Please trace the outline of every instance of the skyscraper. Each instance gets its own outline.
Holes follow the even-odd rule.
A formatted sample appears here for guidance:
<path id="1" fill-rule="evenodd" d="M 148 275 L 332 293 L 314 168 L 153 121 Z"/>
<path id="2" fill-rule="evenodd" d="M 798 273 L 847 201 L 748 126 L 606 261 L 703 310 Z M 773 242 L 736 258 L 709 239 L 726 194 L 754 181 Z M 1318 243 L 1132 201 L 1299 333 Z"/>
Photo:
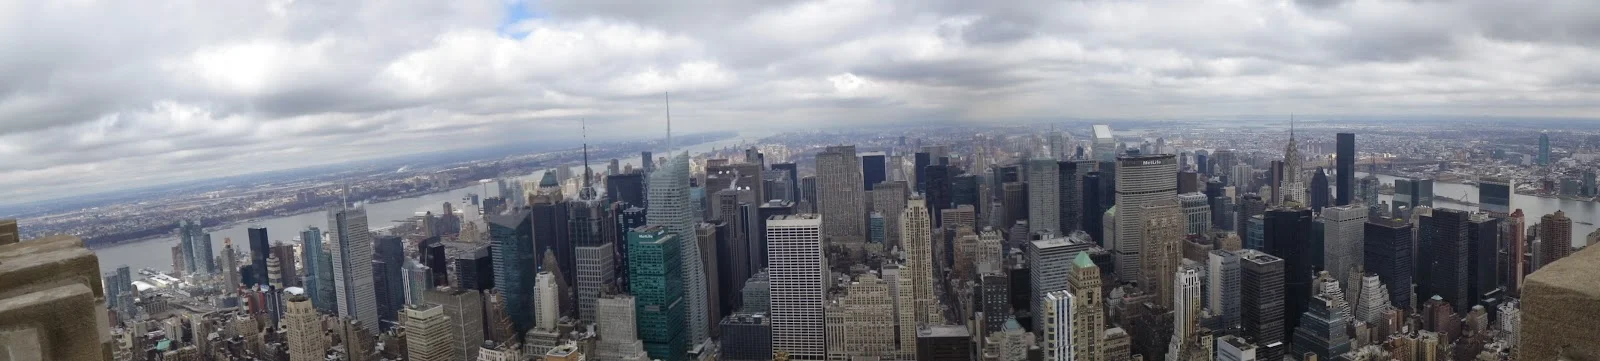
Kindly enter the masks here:
<path id="1" fill-rule="evenodd" d="M 1068 277 L 1069 288 L 1074 297 L 1072 335 L 1072 339 L 1076 341 L 1072 354 L 1081 360 L 1102 360 L 1104 356 L 1104 335 L 1106 322 L 1103 306 L 1095 301 L 1101 299 L 1101 290 L 1102 284 L 1099 267 L 1093 263 L 1086 251 L 1079 251 L 1072 261 L 1072 270 Z"/>
<path id="2" fill-rule="evenodd" d="M 505 310 L 512 322 L 514 330 L 519 334 L 532 328 L 534 324 L 532 310 L 534 273 L 537 267 L 532 238 L 533 230 L 532 221 L 527 210 L 515 210 L 508 213 L 488 216 L 489 230 L 494 270 L 494 283 L 505 303 Z"/>
<path id="3" fill-rule="evenodd" d="M 405 310 L 405 328 L 407 359 L 422 361 L 443 361 L 454 360 L 462 354 L 456 349 L 460 346 L 451 340 L 451 319 L 445 315 L 443 306 L 429 304 L 409 306 Z"/>
<path id="4" fill-rule="evenodd" d="M 1277 204 L 1284 200 L 1292 200 L 1301 204 L 1307 204 L 1306 194 L 1307 180 L 1302 177 L 1303 167 L 1303 158 L 1298 148 L 1293 128 L 1293 121 L 1291 118 L 1290 138 L 1285 148 L 1284 159 L 1282 163 L 1281 183 L 1281 192 L 1276 199 L 1270 200 L 1268 204 Z"/>
<path id="5" fill-rule="evenodd" d="M 1194 235 L 1206 235 L 1211 228 L 1212 224 L 1212 213 L 1210 207 L 1210 203 L 1206 195 L 1202 193 L 1194 192 L 1196 193 L 1186 193 L 1178 195 L 1187 224 L 1185 234 Z"/>
<path id="6" fill-rule="evenodd" d="M 327 347 L 321 320 L 319 315 L 309 298 L 302 295 L 288 296 L 285 302 L 285 315 L 283 321 L 285 332 L 285 342 L 289 350 L 290 361 L 325 361 Z"/>
<path id="7" fill-rule="evenodd" d="M 694 242 L 694 238 L 681 238 L 668 227 L 660 226 L 649 226 L 629 233 L 629 274 L 630 290 L 634 293 L 636 305 L 637 330 L 646 350 L 652 359 L 679 361 L 688 350 L 687 337 L 689 332 L 685 328 L 691 320 L 685 304 L 686 283 L 682 278 L 688 274 L 681 271 L 681 265 L 685 259 L 680 255 L 683 246 Z M 661 171 L 671 172 L 671 163 Z"/>
<path id="8" fill-rule="evenodd" d="M 1206 356 L 1210 355 L 1192 355 L 1187 353 L 1189 346 L 1196 343 L 1200 325 L 1199 321 L 1203 307 L 1203 300 L 1201 278 L 1199 267 L 1184 267 L 1173 275 L 1175 285 L 1172 302 L 1174 331 L 1168 345 L 1167 360 L 1181 360 L 1188 359 L 1185 355 L 1189 357 Z"/>
<path id="9" fill-rule="evenodd" d="M 606 295 L 596 300 L 596 307 L 599 317 L 596 324 L 596 332 L 600 335 L 599 340 L 595 347 L 598 359 L 608 360 L 641 361 L 648 357 L 638 336 L 635 314 L 636 306 L 635 297 L 630 295 Z"/>
<path id="10" fill-rule="evenodd" d="M 1038 302 L 1041 306 L 1038 318 L 1041 325 L 1039 329 L 1041 334 L 1045 360 L 1060 361 L 1069 361 L 1079 359 L 1073 354 L 1076 344 L 1074 338 L 1073 320 L 1075 299 L 1071 292 L 1064 290 L 1059 290 L 1045 293 Z"/>
<path id="11" fill-rule="evenodd" d="M 1364 245 L 1363 241 L 1364 225 L 1368 218 L 1366 209 L 1358 205 L 1344 205 L 1325 208 L 1322 212 L 1324 249 L 1323 251 L 1325 270 L 1337 277 L 1345 277 L 1364 264 Z"/>
<path id="12" fill-rule="evenodd" d="M 1176 287 L 1172 276 L 1178 269 L 1181 263 L 1182 244 L 1186 234 L 1187 223 L 1182 212 L 1181 206 L 1175 197 L 1169 194 L 1166 199 L 1154 200 L 1146 203 L 1141 207 L 1126 207 L 1129 209 L 1140 208 L 1137 225 L 1143 246 L 1138 258 L 1141 268 L 1139 272 L 1140 278 L 1135 278 L 1142 288 L 1155 295 L 1157 303 L 1165 309 L 1170 309 L 1175 306 L 1171 304 Z"/>
<path id="13" fill-rule="evenodd" d="M 907 201 L 907 206 L 900 216 L 902 243 L 906 253 L 906 265 L 899 277 L 910 279 L 913 286 L 910 295 L 915 306 L 913 313 L 917 322 L 926 322 L 928 318 L 926 311 L 937 302 L 934 298 L 934 275 L 933 246 L 930 220 L 925 206 L 925 202 L 920 196 L 914 196 Z"/>
<path id="14" fill-rule="evenodd" d="M 696 344 L 706 339 L 709 329 L 706 323 L 708 308 L 704 270 L 695 228 L 695 209 L 689 195 L 690 162 L 687 151 L 674 157 L 649 179 L 648 202 L 650 208 L 647 214 L 648 224 L 663 226 L 680 240 L 681 271 L 688 322 L 685 336 L 689 343 Z M 858 185 L 850 189 L 860 192 Z"/>
<path id="15" fill-rule="evenodd" d="M 1243 250 L 1239 252 L 1241 266 L 1241 335 L 1255 344 L 1260 345 L 1258 352 L 1263 360 L 1281 360 L 1285 352 L 1284 301 L 1285 296 L 1284 277 L 1284 260 L 1266 253 L 1255 250 Z"/>
<path id="16" fill-rule="evenodd" d="M 335 314 L 336 297 L 331 254 L 324 246 L 322 231 L 316 227 L 310 227 L 301 233 L 302 248 L 301 253 L 305 267 L 306 293 L 311 299 L 317 310 L 324 313 Z"/>
<path id="17" fill-rule="evenodd" d="M 1546 166 L 1551 164 L 1551 146 L 1549 136 L 1547 131 L 1541 133 L 1538 142 L 1538 156 L 1537 161 L 1538 165 Z"/>
<path id="18" fill-rule="evenodd" d="M 1126 155 L 1116 158 L 1115 183 L 1115 204 L 1119 205 L 1116 210 L 1115 234 L 1106 234 L 1110 241 L 1105 243 L 1116 252 L 1117 275 L 1124 280 L 1140 280 L 1142 267 L 1140 252 L 1146 248 L 1141 234 L 1145 228 L 1141 223 L 1143 206 L 1153 201 L 1171 199 L 1176 193 L 1177 162 L 1172 155 Z"/>
<path id="19" fill-rule="evenodd" d="M 844 245 L 854 253 L 860 251 L 865 238 L 865 209 L 861 160 L 857 158 L 855 146 L 830 146 L 816 156 L 818 173 L 818 208 L 824 220 L 823 238 L 831 244 Z"/>
<path id="20" fill-rule="evenodd" d="M 1542 216 L 1538 228 L 1538 239 L 1543 241 L 1540 251 L 1543 257 L 1534 269 L 1541 268 L 1572 253 L 1571 243 L 1572 239 L 1572 221 L 1561 209 L 1556 212 Z"/>
<path id="21" fill-rule="evenodd" d="M 1427 268 L 1427 287 L 1418 287 L 1427 291 L 1429 295 L 1436 295 L 1442 297 L 1455 308 L 1456 313 L 1465 314 L 1470 305 L 1476 304 L 1476 299 L 1468 294 L 1468 239 L 1469 213 L 1458 210 L 1442 208 L 1433 210 L 1431 226 L 1433 230 L 1424 232 L 1431 237 L 1431 249 L 1418 251 L 1431 253 L 1432 265 Z"/>
<path id="22" fill-rule="evenodd" d="M 448 331 L 450 342 L 454 344 L 453 348 L 457 353 L 450 359 L 471 360 L 477 360 L 480 347 L 486 339 L 484 333 L 483 299 L 480 291 L 445 287 L 423 291 L 425 303 L 440 306 L 448 321 Z"/>
<path id="23" fill-rule="evenodd" d="M 377 333 L 379 322 L 375 286 L 372 269 L 373 251 L 373 238 L 368 227 L 365 209 L 360 207 L 350 208 L 331 209 L 327 212 L 331 238 L 333 269 L 338 316 L 357 320 L 368 332 Z"/>
<path id="24" fill-rule="evenodd" d="M 1309 205 L 1313 211 L 1319 212 L 1325 207 L 1330 206 L 1330 195 L 1329 180 L 1325 171 L 1322 167 L 1318 167 L 1313 173 L 1310 183 L 1309 195 L 1310 197 Z"/>
<path id="25" fill-rule="evenodd" d="M 183 254 L 183 263 L 185 274 L 213 274 L 214 267 L 207 267 L 212 262 L 209 257 L 210 244 L 205 242 L 203 227 L 198 222 L 187 220 L 180 220 L 178 224 L 178 232 Z"/>
<path id="26" fill-rule="evenodd" d="M 1059 232 L 1066 234 L 1075 231 L 1081 230 L 1085 227 L 1083 221 L 1083 178 L 1094 169 L 1095 163 L 1091 161 L 1074 160 L 1070 161 L 1064 160 L 1058 162 L 1058 189 L 1060 225 Z"/>
<path id="27" fill-rule="evenodd" d="M 1355 133 L 1336 133 L 1336 153 L 1335 186 L 1337 190 L 1335 205 L 1340 206 L 1351 205 L 1353 198 L 1354 173 L 1355 175 L 1354 165 L 1356 161 L 1355 142 Z"/>
<path id="28" fill-rule="evenodd" d="M 768 220 L 767 237 L 768 241 L 771 300 L 772 345 L 774 352 L 787 352 L 793 360 L 819 360 L 825 357 L 823 299 L 827 266 L 823 253 L 821 228 L 825 222 L 824 217 L 814 214 L 779 216 Z"/>
<path id="29" fill-rule="evenodd" d="M 269 277 L 267 266 L 267 260 L 270 254 L 270 242 L 266 228 L 262 227 L 252 227 L 247 229 L 249 248 L 251 255 L 251 271 L 255 280 L 257 285 L 262 284 L 266 284 Z"/>
<path id="30" fill-rule="evenodd" d="M 587 322 L 594 322 L 599 318 L 596 314 L 596 300 L 600 298 L 604 289 L 615 281 L 614 243 L 602 243 L 598 245 L 586 245 L 577 247 L 577 280 L 576 289 L 579 318 Z"/>
<path id="31" fill-rule="evenodd" d="M 888 179 L 887 178 L 886 155 L 881 152 L 874 152 L 861 155 L 861 162 L 864 190 L 868 191 L 872 191 L 876 185 Z"/>
<path id="32" fill-rule="evenodd" d="M 1028 161 L 1026 180 L 1028 185 L 1028 217 L 1032 233 L 1047 232 L 1053 235 L 1066 235 L 1060 228 L 1061 223 L 1060 206 L 1061 208 L 1058 163 L 1053 159 L 1041 158 Z"/>
<path id="33" fill-rule="evenodd" d="M 1298 315 L 1303 313 L 1309 301 L 1306 296 L 1312 293 L 1311 281 L 1314 277 L 1317 264 L 1322 262 L 1321 257 L 1314 257 L 1313 245 L 1310 238 L 1313 229 L 1311 211 L 1303 208 L 1295 209 L 1280 208 L 1267 211 L 1263 216 L 1264 224 L 1264 246 L 1261 250 L 1282 259 L 1286 295 L 1283 300 L 1285 315 Z M 1298 317 L 1285 318 L 1286 330 L 1294 328 L 1298 323 Z"/>
<path id="34" fill-rule="evenodd" d="M 1093 137 L 1092 150 L 1096 161 L 1105 162 L 1111 162 L 1116 160 L 1118 156 L 1117 147 L 1118 143 L 1113 134 L 1111 128 L 1107 125 L 1092 125 L 1092 131 Z"/>
<path id="35" fill-rule="evenodd" d="M 943 210 L 951 208 L 952 202 L 952 183 L 951 174 L 953 170 L 950 166 L 941 164 L 928 165 L 925 170 L 927 177 L 924 187 L 923 195 L 926 201 L 926 205 L 932 217 L 934 229 L 943 227 L 942 220 L 939 216 Z"/>
<path id="36" fill-rule="evenodd" d="M 1388 218 L 1370 219 L 1364 226 L 1364 250 L 1363 261 L 1366 272 L 1375 273 L 1387 288 L 1391 303 L 1396 307 L 1405 308 L 1412 308 L 1412 264 L 1413 228 L 1411 224 L 1403 220 Z"/>
<path id="37" fill-rule="evenodd" d="M 387 330 L 399 322 L 399 315 L 405 304 L 404 282 L 402 268 L 406 260 L 402 238 L 390 235 L 375 236 L 374 248 L 375 258 L 372 262 L 374 282 L 374 291 L 378 307 L 379 329 Z"/>
<path id="38" fill-rule="evenodd" d="M 891 245 L 901 245 L 900 216 L 906 207 L 909 191 L 905 181 L 890 181 L 877 185 L 871 192 L 872 210 L 882 213 L 885 223 L 885 237 L 886 249 Z"/>
<path id="39" fill-rule="evenodd" d="M 1219 249 L 1211 251 L 1208 255 L 1207 297 L 1212 313 L 1222 318 L 1222 328 L 1214 331 L 1230 333 L 1240 325 L 1240 271 L 1240 260 L 1238 254 L 1233 251 Z"/>
<path id="40" fill-rule="evenodd" d="M 1347 324 L 1351 321 L 1335 309 L 1335 301 L 1321 294 L 1312 297 L 1308 310 L 1300 316 L 1301 320 L 1293 335 L 1294 350 L 1296 355 L 1314 354 L 1321 360 L 1335 360 L 1351 350 L 1351 341 L 1346 332 Z"/>
<path id="41" fill-rule="evenodd" d="M 861 275 L 844 287 L 845 293 L 826 306 L 826 336 L 829 340 L 827 350 L 830 358 L 867 357 L 889 359 L 895 357 L 898 351 L 894 337 L 884 337 L 894 333 L 894 300 L 888 284 L 872 273 Z"/>
<path id="42" fill-rule="evenodd" d="M 1030 298 L 1031 308 L 1036 315 L 1044 306 L 1039 303 L 1047 293 L 1070 289 L 1074 262 L 1076 256 L 1095 245 L 1082 237 L 1080 232 L 1071 236 L 1057 237 L 1028 242 L 1025 246 L 1024 254 L 1027 259 L 1031 294 Z M 1040 329 L 1046 320 L 1036 316 L 1033 320 L 1035 330 Z"/>
<path id="43" fill-rule="evenodd" d="M 1511 185 L 1508 180 L 1501 178 L 1495 178 L 1485 177 L 1479 180 L 1478 189 L 1478 199 L 1480 203 L 1479 209 L 1486 212 L 1503 217 L 1507 215 L 1511 212 L 1510 201 L 1512 196 Z"/>
<path id="44" fill-rule="evenodd" d="M 1467 271 L 1467 294 L 1474 299 L 1472 304 L 1477 304 L 1488 295 L 1498 290 L 1504 291 L 1501 284 L 1503 267 L 1501 257 L 1502 256 L 1500 231 L 1502 219 L 1490 217 L 1488 213 L 1479 212 L 1470 215 L 1467 233 L 1468 254 Z"/>

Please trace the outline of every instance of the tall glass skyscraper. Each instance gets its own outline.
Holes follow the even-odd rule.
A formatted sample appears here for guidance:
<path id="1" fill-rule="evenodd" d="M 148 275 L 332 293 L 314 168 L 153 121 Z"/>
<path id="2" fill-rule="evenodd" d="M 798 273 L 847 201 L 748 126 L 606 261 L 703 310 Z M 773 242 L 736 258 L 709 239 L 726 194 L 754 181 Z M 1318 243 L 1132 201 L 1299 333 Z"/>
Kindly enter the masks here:
<path id="1" fill-rule="evenodd" d="M 532 221 L 527 210 L 517 210 L 504 214 L 488 216 L 488 221 L 494 270 L 494 282 L 503 298 L 507 314 L 511 320 L 515 331 L 519 333 L 526 331 L 534 326 L 533 312 L 533 285 L 536 268 L 536 259 L 532 237 L 533 230 Z"/>
<path id="2" fill-rule="evenodd" d="M 685 330 L 686 321 L 685 287 L 681 253 L 683 246 L 694 243 L 692 238 L 682 238 L 665 226 L 651 226 L 628 233 L 629 286 L 635 297 L 635 314 L 639 336 L 650 358 L 666 361 L 680 361 L 687 352 L 687 338 L 689 333 Z M 673 162 L 668 162 L 665 169 L 669 173 Z"/>
<path id="3" fill-rule="evenodd" d="M 1354 167 L 1356 161 L 1355 146 L 1355 133 L 1336 133 L 1335 181 L 1336 193 L 1335 206 L 1343 206 L 1351 204 L 1353 199 Z"/>
<path id="4" fill-rule="evenodd" d="M 310 227 L 306 230 L 301 232 L 302 254 L 306 284 L 305 290 L 313 305 L 318 311 L 331 314 L 337 312 L 334 306 L 336 300 L 331 262 L 331 255 L 323 246 L 322 231 L 316 227 Z"/>
<path id="5" fill-rule="evenodd" d="M 690 162 L 688 152 L 683 152 L 675 156 L 649 177 L 648 201 L 650 208 L 646 215 L 648 224 L 665 227 L 666 231 L 685 241 L 681 243 L 679 252 L 687 315 L 685 338 L 693 345 L 705 339 L 708 333 L 707 316 L 707 298 L 701 251 L 698 246 L 695 226 L 697 213 L 689 194 Z M 859 185 L 853 190 L 860 191 Z M 630 270 L 629 278 L 633 276 Z"/>
<path id="6" fill-rule="evenodd" d="M 373 240 L 369 228 L 364 208 L 353 208 L 331 209 L 328 214 L 328 219 L 332 244 L 334 248 L 332 253 L 335 288 L 337 300 L 336 308 L 339 316 L 359 320 L 361 325 L 371 332 L 377 333 L 379 323 L 372 264 L 373 256 Z"/>

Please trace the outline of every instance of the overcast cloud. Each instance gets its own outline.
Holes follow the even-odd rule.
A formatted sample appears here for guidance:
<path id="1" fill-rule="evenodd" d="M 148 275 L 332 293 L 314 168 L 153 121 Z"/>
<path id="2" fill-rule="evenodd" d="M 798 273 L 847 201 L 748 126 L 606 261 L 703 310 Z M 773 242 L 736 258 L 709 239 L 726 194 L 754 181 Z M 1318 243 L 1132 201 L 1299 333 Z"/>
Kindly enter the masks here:
<path id="1" fill-rule="evenodd" d="M 679 129 L 692 132 L 730 128 L 807 129 L 837 124 L 925 122 L 998 123 L 1066 118 L 1196 119 L 1246 114 L 1534 116 L 1600 118 L 1600 8 L 1592 0 L 1338 1 L 859 1 L 618 1 L 562 0 L 543 2 L 400 0 L 0 1 L 0 205 L 89 191 L 101 191 L 398 154 L 574 137 L 582 117 L 616 140 L 660 134 L 661 92 L 671 91 Z"/>

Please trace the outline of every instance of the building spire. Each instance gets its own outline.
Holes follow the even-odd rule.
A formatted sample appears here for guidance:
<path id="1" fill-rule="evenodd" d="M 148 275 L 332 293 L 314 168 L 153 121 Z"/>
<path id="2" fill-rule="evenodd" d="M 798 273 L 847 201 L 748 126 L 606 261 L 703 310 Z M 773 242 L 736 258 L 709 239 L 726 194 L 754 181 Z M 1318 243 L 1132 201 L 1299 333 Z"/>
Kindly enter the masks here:
<path id="1" fill-rule="evenodd" d="M 591 178 L 591 171 L 587 148 L 587 134 L 586 119 L 581 119 L 582 128 L 583 150 L 583 180 L 582 188 L 579 192 L 579 196 L 581 200 L 591 200 L 595 197 L 595 192 L 592 187 Z"/>
<path id="2" fill-rule="evenodd" d="M 664 92 L 664 96 L 666 115 L 666 136 L 668 154 L 670 155 L 673 150 L 673 146 L 671 134 L 670 104 L 670 92 Z"/>
<path id="3" fill-rule="evenodd" d="M 1291 113 L 1290 128 L 1290 140 L 1292 143 L 1295 139 L 1295 134 L 1294 130 L 1295 122 L 1295 118 L 1293 113 Z"/>

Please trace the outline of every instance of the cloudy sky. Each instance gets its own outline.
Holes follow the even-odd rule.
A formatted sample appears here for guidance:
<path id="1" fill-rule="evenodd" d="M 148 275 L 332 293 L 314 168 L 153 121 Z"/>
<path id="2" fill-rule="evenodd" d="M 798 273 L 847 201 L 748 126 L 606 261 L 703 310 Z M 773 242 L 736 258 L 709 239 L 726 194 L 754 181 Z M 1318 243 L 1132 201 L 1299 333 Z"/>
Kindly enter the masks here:
<path id="1" fill-rule="evenodd" d="M 247 0 L 50 0 L 0 2 L 0 204 L 51 198 L 71 192 L 101 191 L 398 154 L 575 137 L 579 118 L 587 118 L 607 139 L 637 138 L 661 133 L 661 92 L 673 92 L 674 117 L 685 132 L 727 128 L 810 129 L 838 124 L 930 122 L 1000 123 L 1070 118 L 1143 119 L 1200 119 L 1248 114 L 1600 117 L 1600 7 L 1589 0 L 1338 1 L 875 1 L 865 0 L 769 1 Z"/>

